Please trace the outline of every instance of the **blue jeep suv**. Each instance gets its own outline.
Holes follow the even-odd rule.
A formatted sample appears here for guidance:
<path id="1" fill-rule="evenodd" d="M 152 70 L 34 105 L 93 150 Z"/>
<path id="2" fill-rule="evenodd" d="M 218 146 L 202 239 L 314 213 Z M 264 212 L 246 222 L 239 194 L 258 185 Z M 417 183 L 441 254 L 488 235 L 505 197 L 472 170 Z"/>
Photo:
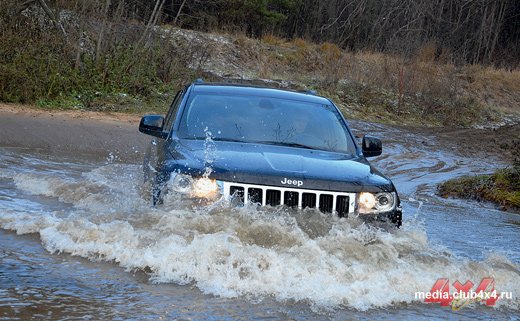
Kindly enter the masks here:
<path id="1" fill-rule="evenodd" d="M 161 203 L 168 193 L 181 194 L 188 198 L 209 201 L 222 198 L 241 204 L 258 204 L 264 206 L 288 206 L 302 209 L 308 207 L 343 217 L 354 215 L 366 218 L 388 221 L 397 226 L 401 226 L 402 214 L 399 198 L 393 183 L 386 177 L 370 165 L 366 158 L 380 155 L 382 151 L 381 140 L 364 135 L 360 147 L 341 113 L 331 101 L 312 92 L 301 92 L 253 86 L 196 81 L 178 92 L 165 117 L 158 115 L 147 115 L 142 118 L 139 129 L 142 133 L 154 136 L 145 157 L 145 178 L 152 182 L 154 204 Z"/>

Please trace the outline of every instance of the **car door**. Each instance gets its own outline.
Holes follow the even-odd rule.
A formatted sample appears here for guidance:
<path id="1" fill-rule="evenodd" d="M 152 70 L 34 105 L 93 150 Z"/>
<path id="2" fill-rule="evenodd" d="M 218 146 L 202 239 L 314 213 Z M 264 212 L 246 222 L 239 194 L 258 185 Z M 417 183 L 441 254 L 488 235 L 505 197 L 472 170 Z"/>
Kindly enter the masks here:
<path id="1" fill-rule="evenodd" d="M 154 137 L 146 148 L 143 165 L 144 180 L 145 184 L 153 184 L 157 170 L 161 163 L 164 160 L 166 151 L 167 139 L 165 139 Z M 180 104 L 184 95 L 185 90 L 181 90 L 176 95 L 166 115 L 163 125 L 163 131 L 169 135 L 173 124 Z"/>

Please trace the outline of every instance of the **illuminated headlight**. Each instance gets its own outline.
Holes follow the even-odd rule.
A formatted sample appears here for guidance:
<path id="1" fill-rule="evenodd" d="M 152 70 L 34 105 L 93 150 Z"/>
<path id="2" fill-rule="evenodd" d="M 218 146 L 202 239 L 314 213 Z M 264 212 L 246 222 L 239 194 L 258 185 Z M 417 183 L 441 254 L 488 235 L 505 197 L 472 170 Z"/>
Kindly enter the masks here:
<path id="1" fill-rule="evenodd" d="M 365 192 L 359 194 L 358 199 L 358 213 L 363 214 L 374 214 L 391 211 L 395 208 L 396 204 L 396 195 L 393 191 L 393 193 L 382 192 L 376 194 Z"/>
<path id="2" fill-rule="evenodd" d="M 205 198 L 213 198 L 218 194 L 219 190 L 216 180 L 207 178 L 198 178 L 194 180 L 192 187 L 192 196 L 196 197 Z"/>
<path id="3" fill-rule="evenodd" d="M 171 178 L 169 186 L 171 190 L 179 193 L 188 194 L 192 197 L 205 198 L 215 198 L 219 193 L 219 187 L 216 180 L 204 177 L 200 178 L 192 178 L 191 176 L 183 174 L 176 174 Z"/>

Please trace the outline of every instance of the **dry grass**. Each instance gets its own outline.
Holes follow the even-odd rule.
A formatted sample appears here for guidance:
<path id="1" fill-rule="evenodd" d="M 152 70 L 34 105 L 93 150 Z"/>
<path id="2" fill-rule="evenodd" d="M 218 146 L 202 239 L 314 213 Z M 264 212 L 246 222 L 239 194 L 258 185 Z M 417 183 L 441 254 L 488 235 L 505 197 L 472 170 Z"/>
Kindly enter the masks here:
<path id="1" fill-rule="evenodd" d="M 315 45 L 311 43 L 304 39 L 300 38 L 294 38 L 289 44 L 297 48 L 307 50 Z"/>
<path id="2" fill-rule="evenodd" d="M 430 126 L 466 126 L 498 120 L 497 112 L 501 113 L 520 114 L 520 71 L 509 71 L 480 66 L 456 66 L 450 62 L 450 53 L 446 50 L 437 48 L 433 42 L 421 47 L 413 58 L 407 58 L 372 52 L 348 52 L 331 43 L 315 44 L 299 38 L 278 46 L 275 54 L 270 53 L 271 49 L 260 48 L 260 55 L 267 57 L 259 64 L 259 71 L 263 77 L 269 76 L 290 81 L 295 81 L 333 97 L 349 116 L 371 120 L 385 121 Z M 274 43 L 278 40 L 267 38 L 265 42 Z M 266 64 L 269 68 L 261 65 Z"/>
<path id="3" fill-rule="evenodd" d="M 264 35 L 261 39 L 262 42 L 270 45 L 277 46 L 281 45 L 287 42 L 286 39 L 276 36 L 272 34 L 266 34 L 268 35 Z"/>
<path id="4" fill-rule="evenodd" d="M 482 66 L 478 65 L 474 65 L 460 69 L 460 77 L 465 79 L 464 87 L 468 94 L 473 96 L 486 105 L 492 106 L 503 112 L 510 113 L 520 113 L 520 70 L 508 70 Z"/>

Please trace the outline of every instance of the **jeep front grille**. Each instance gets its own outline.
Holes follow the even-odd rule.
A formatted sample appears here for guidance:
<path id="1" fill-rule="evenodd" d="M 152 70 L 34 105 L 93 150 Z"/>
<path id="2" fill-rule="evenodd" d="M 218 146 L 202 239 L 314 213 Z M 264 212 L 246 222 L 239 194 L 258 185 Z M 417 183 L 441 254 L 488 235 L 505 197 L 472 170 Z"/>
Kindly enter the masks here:
<path id="1" fill-rule="evenodd" d="M 330 213 L 335 212 L 342 217 L 354 212 L 355 204 L 355 193 L 349 193 L 302 189 L 287 188 L 271 186 L 244 184 L 242 183 L 222 182 L 223 190 L 225 196 L 228 200 L 233 198 L 244 204 L 255 203 L 262 205 L 266 205 L 275 206 L 283 204 L 290 207 L 304 208 L 308 207 L 317 208 L 321 211 Z"/>

